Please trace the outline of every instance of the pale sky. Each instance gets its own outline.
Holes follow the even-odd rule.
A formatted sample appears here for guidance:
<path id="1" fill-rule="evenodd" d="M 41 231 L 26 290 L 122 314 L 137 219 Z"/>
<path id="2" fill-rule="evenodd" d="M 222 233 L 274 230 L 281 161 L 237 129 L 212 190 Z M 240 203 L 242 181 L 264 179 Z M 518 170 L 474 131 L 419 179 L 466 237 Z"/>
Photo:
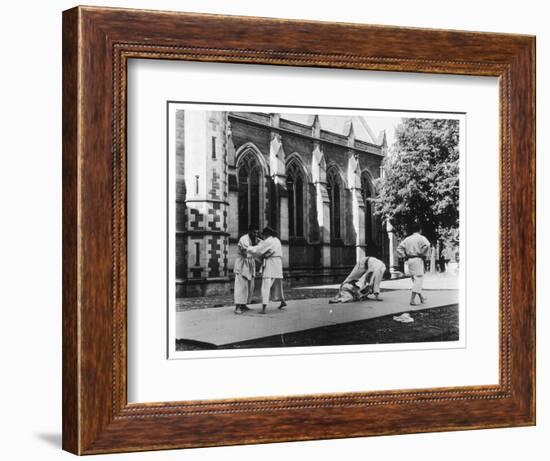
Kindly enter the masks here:
<path id="1" fill-rule="evenodd" d="M 401 121 L 401 117 L 391 116 L 390 112 L 387 116 L 383 115 L 369 116 L 360 115 L 367 123 L 377 138 L 379 132 L 385 129 L 388 146 L 392 145 L 395 139 L 394 133 L 397 126 Z M 344 134 L 344 125 L 345 121 L 349 120 L 351 116 L 324 114 L 320 114 L 321 120 L 321 128 L 338 133 Z M 281 118 L 292 120 L 308 125 L 312 122 L 311 118 L 315 114 L 294 113 L 282 113 Z M 370 141 L 370 136 L 368 136 L 360 124 L 355 125 L 356 134 L 358 138 L 366 141 Z M 359 115 L 353 114 L 354 118 Z"/>
<path id="2" fill-rule="evenodd" d="M 402 119 L 401 117 L 393 117 L 388 114 L 388 116 L 376 116 L 370 117 L 368 116 L 364 117 L 368 124 L 375 133 L 378 133 L 382 130 L 386 130 L 386 135 L 388 147 L 389 147 L 394 143 L 395 139 L 394 133 L 396 128 L 400 123 Z"/>

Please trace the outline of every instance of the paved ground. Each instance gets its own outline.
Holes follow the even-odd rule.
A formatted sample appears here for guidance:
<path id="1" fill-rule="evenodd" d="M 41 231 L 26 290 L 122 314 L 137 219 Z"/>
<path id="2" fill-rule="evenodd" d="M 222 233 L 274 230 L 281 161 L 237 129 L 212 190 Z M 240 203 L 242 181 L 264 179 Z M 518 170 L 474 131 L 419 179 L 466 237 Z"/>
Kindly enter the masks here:
<path id="1" fill-rule="evenodd" d="M 332 346 L 341 345 L 374 344 L 457 341 L 459 337 L 459 320 L 458 305 L 451 305 L 438 308 L 431 308 L 410 313 L 414 323 L 400 323 L 393 320 L 393 315 L 306 330 L 276 335 L 220 346 L 224 349 L 232 349 L 290 347 Z M 175 349 L 179 351 L 198 350 L 215 350 L 219 347 L 209 344 L 183 340 L 177 340 Z"/>
<path id="2" fill-rule="evenodd" d="M 306 299 L 289 300 L 287 309 L 278 311 L 275 306 L 270 307 L 265 315 L 259 314 L 260 304 L 251 305 L 252 312 L 238 315 L 233 313 L 233 306 L 184 310 L 176 313 L 176 338 L 219 346 L 253 340 L 266 337 L 372 319 L 388 315 L 453 305 L 458 304 L 458 290 L 434 290 L 427 293 L 428 299 L 426 304 L 415 306 L 408 306 L 410 291 L 399 289 L 390 289 L 381 294 L 384 300 L 380 303 L 373 300 L 363 302 L 340 304 L 329 304 L 327 297 Z M 314 287 L 311 291 L 331 289 L 327 287 L 320 288 Z"/>

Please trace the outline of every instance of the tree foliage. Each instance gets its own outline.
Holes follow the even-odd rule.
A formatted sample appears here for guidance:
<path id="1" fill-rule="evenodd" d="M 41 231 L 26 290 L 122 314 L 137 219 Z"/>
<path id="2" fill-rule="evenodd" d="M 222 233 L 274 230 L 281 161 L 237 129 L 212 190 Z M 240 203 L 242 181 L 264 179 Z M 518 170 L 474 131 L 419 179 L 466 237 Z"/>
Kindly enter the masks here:
<path id="1" fill-rule="evenodd" d="M 378 197 L 374 199 L 375 213 L 390 221 L 399 237 L 403 237 L 410 232 L 411 226 L 415 223 L 421 223 L 424 233 L 430 241 L 455 239 L 458 237 L 459 213 L 458 205 L 459 201 L 459 122 L 456 120 L 407 118 L 396 129 L 396 140 L 383 162 L 384 176 L 377 181 Z"/>

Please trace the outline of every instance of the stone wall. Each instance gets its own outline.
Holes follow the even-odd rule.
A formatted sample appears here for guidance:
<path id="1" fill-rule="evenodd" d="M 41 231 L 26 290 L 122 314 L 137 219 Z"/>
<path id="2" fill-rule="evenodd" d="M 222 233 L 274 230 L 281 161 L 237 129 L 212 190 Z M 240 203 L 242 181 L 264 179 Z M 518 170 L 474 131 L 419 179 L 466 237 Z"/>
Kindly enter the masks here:
<path id="1" fill-rule="evenodd" d="M 365 254 L 377 255 L 387 261 L 387 239 L 378 219 L 365 220 L 365 208 L 361 188 L 361 174 L 368 174 L 369 182 L 379 177 L 381 164 L 385 151 L 385 145 L 377 145 L 356 139 L 352 129 L 347 136 L 321 130 L 317 119 L 311 127 L 282 119 L 276 114 L 266 114 L 188 111 L 178 111 L 176 117 L 177 236 L 176 240 L 177 266 L 177 296 L 204 295 L 210 293 L 229 292 L 232 288 L 232 270 L 237 253 L 238 229 L 238 175 L 239 160 L 246 151 L 257 157 L 263 168 L 260 226 L 270 225 L 278 230 L 285 251 L 284 268 L 287 286 L 339 282 L 356 262 L 356 258 Z M 303 237 L 288 237 L 288 200 L 286 186 L 286 165 L 290 158 L 300 163 L 306 179 L 304 205 L 305 224 Z M 341 179 L 341 239 L 329 239 L 326 168 L 336 168 Z M 372 241 L 366 242 L 364 226 L 370 223 L 376 226 Z"/>

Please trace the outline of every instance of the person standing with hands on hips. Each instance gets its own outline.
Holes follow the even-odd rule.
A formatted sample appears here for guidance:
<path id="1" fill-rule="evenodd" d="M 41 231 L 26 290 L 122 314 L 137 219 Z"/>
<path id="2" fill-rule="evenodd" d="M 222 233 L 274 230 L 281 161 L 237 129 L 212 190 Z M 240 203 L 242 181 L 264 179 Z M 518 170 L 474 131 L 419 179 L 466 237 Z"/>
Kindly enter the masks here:
<path id="1" fill-rule="evenodd" d="M 418 296 L 421 303 L 423 303 L 428 299 L 422 293 L 424 270 L 424 259 L 428 256 L 430 249 L 430 243 L 427 238 L 422 235 L 422 229 L 420 225 L 416 225 L 412 227 L 413 233 L 407 237 L 398 245 L 397 250 L 398 256 L 406 260 L 413 283 L 411 291 L 410 305 L 416 305 L 414 297 Z"/>

